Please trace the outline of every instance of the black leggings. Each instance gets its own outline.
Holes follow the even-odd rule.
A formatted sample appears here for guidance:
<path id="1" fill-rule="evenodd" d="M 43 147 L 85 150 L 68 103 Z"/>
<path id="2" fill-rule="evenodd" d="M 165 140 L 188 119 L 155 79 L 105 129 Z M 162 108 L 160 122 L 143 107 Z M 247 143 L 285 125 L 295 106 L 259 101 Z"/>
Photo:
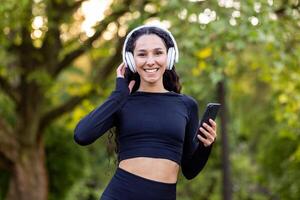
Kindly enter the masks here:
<path id="1" fill-rule="evenodd" d="M 136 175 L 118 167 L 115 173 L 102 195 L 100 200 L 176 200 L 176 183 L 165 183 L 152 180 Z"/>

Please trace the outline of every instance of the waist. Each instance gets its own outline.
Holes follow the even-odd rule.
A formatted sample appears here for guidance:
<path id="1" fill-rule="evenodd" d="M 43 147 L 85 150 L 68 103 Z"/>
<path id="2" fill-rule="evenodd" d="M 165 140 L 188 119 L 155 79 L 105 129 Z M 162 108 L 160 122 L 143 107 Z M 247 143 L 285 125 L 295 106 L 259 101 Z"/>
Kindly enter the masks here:
<path id="1" fill-rule="evenodd" d="M 181 149 L 172 148 L 166 145 L 165 146 L 150 144 L 152 145 L 145 145 L 135 144 L 130 146 L 124 146 L 120 145 L 119 153 L 118 154 L 118 159 L 120 163 L 123 160 L 140 157 L 151 158 L 159 158 L 176 162 L 179 166 L 181 163 L 181 155 L 182 157 Z"/>
<path id="2" fill-rule="evenodd" d="M 141 157 L 134 157 L 136 158 L 131 158 L 123 160 L 119 163 L 119 167 L 129 172 L 147 179 L 165 183 L 176 183 L 177 181 L 178 174 L 179 170 L 179 166 L 176 162 L 166 159 L 159 158 Z"/>

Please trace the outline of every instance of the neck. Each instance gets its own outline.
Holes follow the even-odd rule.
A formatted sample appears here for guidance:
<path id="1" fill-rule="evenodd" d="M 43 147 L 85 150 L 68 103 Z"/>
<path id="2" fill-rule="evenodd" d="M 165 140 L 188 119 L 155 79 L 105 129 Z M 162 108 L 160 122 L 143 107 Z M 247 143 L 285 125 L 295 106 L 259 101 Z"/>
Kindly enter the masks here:
<path id="1" fill-rule="evenodd" d="M 156 83 L 150 84 L 152 83 L 142 82 L 142 80 L 138 89 L 138 91 L 151 92 L 167 92 L 169 91 L 165 89 L 162 82 L 160 83 Z"/>

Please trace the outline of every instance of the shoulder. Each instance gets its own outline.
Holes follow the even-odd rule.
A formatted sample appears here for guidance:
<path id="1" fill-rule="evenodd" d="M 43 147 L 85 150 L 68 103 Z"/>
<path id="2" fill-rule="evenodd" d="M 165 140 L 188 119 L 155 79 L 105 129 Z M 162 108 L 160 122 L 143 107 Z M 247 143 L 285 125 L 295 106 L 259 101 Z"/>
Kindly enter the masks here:
<path id="1" fill-rule="evenodd" d="M 198 105 L 197 101 L 191 96 L 184 94 L 182 94 L 182 98 L 184 102 L 188 104 L 188 105 L 193 107 L 194 106 Z"/>
<path id="2" fill-rule="evenodd" d="M 188 95 L 184 94 L 182 94 L 182 99 L 186 105 L 189 110 L 198 109 L 198 104 L 196 100 L 192 97 Z"/>

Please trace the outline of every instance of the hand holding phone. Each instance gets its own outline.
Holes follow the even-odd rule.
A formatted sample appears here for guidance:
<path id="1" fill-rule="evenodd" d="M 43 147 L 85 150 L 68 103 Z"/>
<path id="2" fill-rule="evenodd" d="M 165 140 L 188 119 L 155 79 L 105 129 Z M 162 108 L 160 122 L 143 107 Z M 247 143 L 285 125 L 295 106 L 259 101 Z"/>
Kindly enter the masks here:
<path id="1" fill-rule="evenodd" d="M 205 123 L 209 125 L 210 125 L 209 119 L 215 120 L 217 116 L 219 109 L 221 105 L 222 104 L 216 103 L 209 103 L 209 105 L 208 103 L 205 111 L 203 115 L 198 129 L 201 127 L 205 129 L 205 127 L 203 127 L 203 123 Z M 206 138 L 201 132 L 200 132 L 203 137 Z"/>

